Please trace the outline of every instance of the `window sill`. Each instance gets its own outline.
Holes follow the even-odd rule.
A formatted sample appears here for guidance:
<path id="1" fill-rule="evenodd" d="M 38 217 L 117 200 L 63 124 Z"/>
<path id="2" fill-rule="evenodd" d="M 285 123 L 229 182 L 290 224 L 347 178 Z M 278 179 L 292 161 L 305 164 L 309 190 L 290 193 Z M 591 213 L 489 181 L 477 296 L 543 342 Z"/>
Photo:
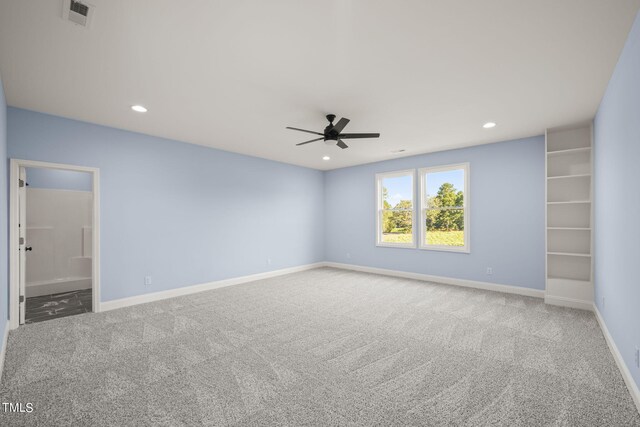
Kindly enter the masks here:
<path id="1" fill-rule="evenodd" d="M 414 244 L 402 244 L 382 243 L 376 243 L 377 248 L 378 247 L 396 248 L 407 249 L 415 249 L 418 247 Z"/>
<path id="2" fill-rule="evenodd" d="M 435 251 L 446 252 L 462 253 L 466 254 L 470 254 L 470 249 L 467 247 L 458 247 L 436 246 L 422 246 L 422 245 L 418 248 L 421 250 Z"/>

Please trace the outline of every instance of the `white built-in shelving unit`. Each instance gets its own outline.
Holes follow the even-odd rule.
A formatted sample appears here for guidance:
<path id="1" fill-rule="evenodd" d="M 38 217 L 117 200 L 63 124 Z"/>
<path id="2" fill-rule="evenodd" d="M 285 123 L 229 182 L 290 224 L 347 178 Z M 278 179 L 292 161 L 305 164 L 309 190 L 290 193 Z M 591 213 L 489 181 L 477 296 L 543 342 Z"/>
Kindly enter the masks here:
<path id="1" fill-rule="evenodd" d="M 567 128 L 546 130 L 546 282 L 545 299 L 547 303 L 578 308 L 591 309 L 593 301 L 592 259 L 592 132 L 591 124 Z"/>

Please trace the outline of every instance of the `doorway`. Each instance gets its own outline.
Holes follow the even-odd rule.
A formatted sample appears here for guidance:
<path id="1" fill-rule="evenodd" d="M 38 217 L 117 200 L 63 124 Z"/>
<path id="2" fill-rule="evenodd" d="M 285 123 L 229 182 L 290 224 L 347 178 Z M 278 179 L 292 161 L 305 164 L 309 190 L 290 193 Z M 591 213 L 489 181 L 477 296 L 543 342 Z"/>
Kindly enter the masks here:
<path id="1" fill-rule="evenodd" d="M 10 281 L 11 285 L 10 302 L 10 324 L 12 329 L 24 323 L 32 323 L 99 310 L 99 171 L 95 168 L 11 159 L 10 203 Z"/>

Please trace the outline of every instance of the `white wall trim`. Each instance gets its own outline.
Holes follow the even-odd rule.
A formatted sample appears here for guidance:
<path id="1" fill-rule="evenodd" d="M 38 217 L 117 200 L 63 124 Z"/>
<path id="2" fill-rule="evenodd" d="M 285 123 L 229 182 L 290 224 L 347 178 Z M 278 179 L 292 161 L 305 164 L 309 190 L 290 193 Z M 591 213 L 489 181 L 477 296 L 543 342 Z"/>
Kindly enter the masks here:
<path id="1" fill-rule="evenodd" d="M 564 297 L 556 296 L 545 295 L 544 299 L 546 304 L 559 306 L 577 309 L 592 311 L 593 307 L 593 301 L 588 301 L 568 298 Z"/>
<path id="2" fill-rule="evenodd" d="M 540 298 L 544 298 L 544 291 L 522 287 L 469 280 L 429 275 L 425 274 L 386 269 L 364 266 L 331 262 L 326 262 L 325 266 L 342 269 L 371 273 L 404 278 L 440 283 L 445 284 L 485 290 L 499 292 L 514 294 Z"/>
<path id="3" fill-rule="evenodd" d="M 320 262 L 260 273 L 221 280 L 162 291 L 144 294 L 120 299 L 102 302 L 101 305 L 101 311 L 107 311 L 125 307 L 157 301 L 201 292 L 245 283 L 289 274 L 313 269 L 323 267 L 326 263 Z"/>
<path id="4" fill-rule="evenodd" d="M 544 291 L 529 288 L 445 277 L 363 266 L 330 262 L 320 262 L 309 264 L 277 270 L 205 283 L 135 296 L 114 300 L 101 302 L 101 311 L 107 311 L 166 299 L 240 284 L 323 267 L 328 267 L 406 278 L 452 285 L 499 292 L 515 294 L 540 298 L 544 298 Z"/>
<path id="5" fill-rule="evenodd" d="M 93 312 L 101 311 L 100 296 L 100 172 L 98 168 L 20 159 L 10 159 L 9 199 L 9 285 L 10 289 L 9 296 L 9 329 L 16 329 L 19 325 L 19 278 L 18 225 L 19 221 L 18 214 L 19 209 L 18 202 L 18 180 L 20 167 L 66 170 L 91 173 L 93 184 L 93 207 L 92 230 L 93 236 L 92 259 L 92 286 Z"/>
<path id="6" fill-rule="evenodd" d="M 594 302 L 592 308 L 596 316 L 596 318 L 605 338 L 605 339 L 622 376 L 635 404 L 638 411 L 640 414 L 640 390 L 635 382 L 610 333 L 603 318 Z"/>
<path id="7" fill-rule="evenodd" d="M 0 352 L 0 380 L 2 377 L 4 366 L 5 357 L 7 349 L 9 331 L 10 331 L 9 323 L 8 321 L 5 325 L 2 341 L 2 349 Z"/>

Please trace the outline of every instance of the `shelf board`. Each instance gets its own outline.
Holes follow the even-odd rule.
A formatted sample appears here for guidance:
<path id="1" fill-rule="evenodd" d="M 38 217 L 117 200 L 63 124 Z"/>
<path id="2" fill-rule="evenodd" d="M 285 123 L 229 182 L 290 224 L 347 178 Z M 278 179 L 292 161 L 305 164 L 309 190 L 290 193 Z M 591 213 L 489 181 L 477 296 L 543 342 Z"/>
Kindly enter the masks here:
<path id="1" fill-rule="evenodd" d="M 568 230 L 587 231 L 591 231 L 591 228 L 587 227 L 547 227 L 547 230 Z"/>
<path id="2" fill-rule="evenodd" d="M 592 202 L 588 200 L 583 200 L 581 201 L 548 201 L 547 204 L 588 204 Z"/>
<path id="3" fill-rule="evenodd" d="M 555 255 L 564 256 L 583 257 L 591 257 L 591 254 L 578 253 L 564 252 L 547 252 L 547 255 Z"/>
<path id="4" fill-rule="evenodd" d="M 574 175 L 567 175 L 555 176 L 551 176 L 547 177 L 547 180 L 563 179 L 574 178 L 591 177 L 591 174 L 578 174 Z"/>
<path id="5" fill-rule="evenodd" d="M 591 147 L 581 147 L 579 148 L 567 149 L 563 150 L 549 151 L 547 153 L 548 156 L 553 156 L 565 154 L 576 153 L 580 152 L 589 151 L 591 150 Z"/>
<path id="6" fill-rule="evenodd" d="M 547 276 L 547 280 L 552 280 L 566 282 L 572 283 L 578 285 L 582 285 L 586 286 L 591 285 L 591 281 L 589 280 L 582 280 L 576 279 L 557 276 Z"/>

